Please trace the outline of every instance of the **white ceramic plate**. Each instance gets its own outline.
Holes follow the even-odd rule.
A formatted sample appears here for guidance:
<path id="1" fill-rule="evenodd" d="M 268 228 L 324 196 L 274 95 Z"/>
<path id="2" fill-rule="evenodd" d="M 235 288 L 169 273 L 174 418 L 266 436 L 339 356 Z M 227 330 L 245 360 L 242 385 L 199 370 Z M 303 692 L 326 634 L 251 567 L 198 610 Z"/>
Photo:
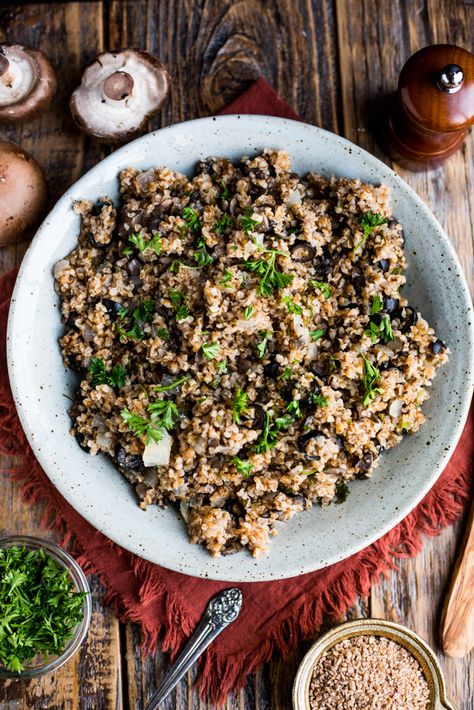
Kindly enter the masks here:
<path id="1" fill-rule="evenodd" d="M 467 287 L 457 258 L 443 230 L 419 198 L 394 172 L 368 153 L 336 135 L 302 123 L 270 117 L 248 116 L 228 116 L 190 121 L 151 133 L 123 147 L 93 168 L 65 193 L 41 226 L 23 261 L 13 296 L 8 329 L 8 357 L 11 384 L 22 424 L 35 454 L 57 489 L 85 519 L 121 546 L 153 562 L 190 575 L 233 581 L 268 580 L 289 577 L 318 569 L 349 556 L 380 537 L 410 512 L 435 482 L 458 441 L 467 414 L 473 379 L 473 315 Z M 386 454 L 371 480 L 352 482 L 347 503 L 322 509 L 318 506 L 295 517 L 273 541 L 269 554 L 257 562 L 246 552 L 214 559 L 201 547 L 189 544 L 184 524 L 176 512 L 152 507 L 145 512 L 138 507 L 133 490 L 105 456 L 92 457 L 84 452 L 69 433 L 70 421 L 67 412 L 74 387 L 74 376 L 63 367 L 57 340 L 62 331 L 51 267 L 75 246 L 80 221 L 71 208 L 73 199 L 118 195 L 117 173 L 128 166 L 144 169 L 161 164 L 188 173 L 199 159 L 219 155 L 234 159 L 266 148 L 286 149 L 292 157 L 293 169 L 301 174 L 311 170 L 385 184 L 391 188 L 393 214 L 404 224 L 409 264 L 406 293 L 452 350 L 449 364 L 441 368 L 424 409 L 428 421 L 418 434 L 406 438 L 400 446 Z"/>

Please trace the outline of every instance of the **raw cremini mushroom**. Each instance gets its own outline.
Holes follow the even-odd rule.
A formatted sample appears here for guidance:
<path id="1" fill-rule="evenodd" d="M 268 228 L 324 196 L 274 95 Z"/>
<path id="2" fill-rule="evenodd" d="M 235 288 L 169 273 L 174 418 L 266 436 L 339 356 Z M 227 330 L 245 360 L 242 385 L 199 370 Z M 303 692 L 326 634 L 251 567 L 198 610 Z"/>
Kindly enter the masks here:
<path id="1" fill-rule="evenodd" d="M 47 205 L 47 183 L 41 167 L 34 158 L 19 146 L 5 141 L 0 141 L 0 246 L 17 243 L 29 237 L 44 216 Z"/>
<path id="2" fill-rule="evenodd" d="M 48 106 L 55 94 L 57 87 L 57 83 L 55 71 L 48 57 L 40 50 L 24 45 L 9 43 L 0 44 L 0 122 L 13 123 L 20 123 L 36 117 Z"/>
<path id="3" fill-rule="evenodd" d="M 122 51 L 102 53 L 85 69 L 80 86 L 73 92 L 70 103 L 72 115 L 80 129 L 101 141 L 109 143 L 123 143 L 144 132 L 151 117 L 158 112 L 165 100 L 169 89 L 169 78 L 165 66 L 156 58 L 145 52 L 135 49 L 127 49 Z"/>

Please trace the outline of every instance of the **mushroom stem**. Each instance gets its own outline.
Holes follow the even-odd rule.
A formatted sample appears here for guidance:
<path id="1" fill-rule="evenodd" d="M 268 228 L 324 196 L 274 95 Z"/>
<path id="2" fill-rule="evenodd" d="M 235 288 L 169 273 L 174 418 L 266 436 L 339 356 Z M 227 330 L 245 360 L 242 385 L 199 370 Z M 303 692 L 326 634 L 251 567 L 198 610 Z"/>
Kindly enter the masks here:
<path id="1" fill-rule="evenodd" d="M 2 76 L 8 71 L 10 64 L 10 63 L 6 57 L 0 52 L 0 76 Z"/>
<path id="2" fill-rule="evenodd" d="M 134 86 L 134 79 L 128 72 L 122 71 L 116 71 L 105 79 L 103 86 L 103 94 L 107 102 L 118 103 L 126 101 L 132 94 Z"/>

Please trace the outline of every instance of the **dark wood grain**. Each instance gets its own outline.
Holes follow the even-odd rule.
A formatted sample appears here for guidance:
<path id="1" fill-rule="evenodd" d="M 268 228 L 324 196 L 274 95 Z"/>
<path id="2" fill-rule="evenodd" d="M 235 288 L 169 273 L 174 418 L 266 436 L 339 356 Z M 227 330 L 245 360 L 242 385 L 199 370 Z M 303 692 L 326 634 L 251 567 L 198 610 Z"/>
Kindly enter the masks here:
<path id="1" fill-rule="evenodd" d="M 44 165 L 51 189 L 51 202 L 108 150 L 76 131 L 67 108 L 70 93 L 79 80 L 82 67 L 104 48 L 121 48 L 132 45 L 149 50 L 169 66 L 173 91 L 152 128 L 215 112 L 262 74 L 307 122 L 338 132 L 388 161 L 372 135 L 383 97 L 394 90 L 401 67 L 411 53 L 432 42 L 452 42 L 472 50 L 474 6 L 457 0 L 295 0 L 93 0 L 89 2 L 28 4 L 23 7 L 0 7 L 0 40 L 21 41 L 40 46 L 52 59 L 58 71 L 61 85 L 53 107 L 37 121 L 14 130 L 0 128 L 0 136 L 20 143 Z M 145 657 L 140 649 L 140 632 L 137 624 L 120 625 L 102 603 L 101 587 L 93 578 L 94 624 L 86 644 L 75 658 L 51 677 L 27 684 L 0 683 L 0 710 L 58 709 L 103 710 L 141 709 L 167 670 L 169 661 L 165 654 Z M 407 623 L 436 646 L 440 607 L 461 530 L 461 524 L 428 543 L 419 558 L 400 561 L 400 569 L 373 589 L 369 600 L 359 600 L 346 617 L 383 616 Z M 435 212 L 456 246 L 470 283 L 474 286 L 473 247 L 474 201 L 465 197 L 474 194 L 474 142 L 471 135 L 461 152 L 435 171 L 411 174 L 395 166 Z M 291 687 L 296 667 L 312 641 L 308 638 L 287 659 L 275 658 L 250 677 L 245 688 L 228 699 L 225 710 L 290 710 Z M 0 530 L 40 533 L 40 509 L 22 504 L 15 484 L 6 477 L 0 479 Z M 448 689 L 461 710 L 474 710 L 472 691 L 474 684 L 472 655 L 462 663 L 440 656 L 446 672 Z M 166 710 L 203 710 L 207 707 L 192 688 L 196 672 L 194 668 L 165 703 Z M 26 245 L 0 250 L 0 274 L 20 261 Z M 338 620 L 325 619 L 324 629 Z"/>

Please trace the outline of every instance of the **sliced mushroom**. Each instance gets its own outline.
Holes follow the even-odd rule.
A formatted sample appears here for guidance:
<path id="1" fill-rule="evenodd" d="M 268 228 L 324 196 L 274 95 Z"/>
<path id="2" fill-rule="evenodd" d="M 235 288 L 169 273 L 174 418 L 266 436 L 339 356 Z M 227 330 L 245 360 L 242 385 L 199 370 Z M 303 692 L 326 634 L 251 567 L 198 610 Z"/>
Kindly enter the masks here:
<path id="1" fill-rule="evenodd" d="M 300 263 L 305 263 L 310 261 L 314 259 L 315 255 L 315 249 L 308 243 L 300 240 L 290 247 L 290 251 L 293 261 Z"/>
<path id="2" fill-rule="evenodd" d="M 102 53 L 85 69 L 80 86 L 73 92 L 70 103 L 71 114 L 80 129 L 102 141 L 110 143 L 123 143 L 145 131 L 148 122 L 154 114 L 158 112 L 165 100 L 169 89 L 169 78 L 165 67 L 158 59 L 147 53 L 136 49 L 127 49 L 120 52 Z"/>
<path id="3" fill-rule="evenodd" d="M 439 354 L 444 350 L 445 350 L 446 346 L 440 339 L 437 339 L 437 340 L 431 343 L 431 349 L 433 353 L 435 356 Z"/>
<path id="4" fill-rule="evenodd" d="M 4 141 L 0 141 L 0 246 L 17 243 L 29 237 L 44 215 L 47 207 L 47 183 L 43 172 L 40 166 L 32 156 L 18 146 Z"/>
<path id="5" fill-rule="evenodd" d="M 47 107 L 56 93 L 57 83 L 55 71 L 50 61 L 42 51 L 28 46 L 10 43 L 0 44 L 0 121 L 8 123 L 20 123 L 36 117 Z"/>

